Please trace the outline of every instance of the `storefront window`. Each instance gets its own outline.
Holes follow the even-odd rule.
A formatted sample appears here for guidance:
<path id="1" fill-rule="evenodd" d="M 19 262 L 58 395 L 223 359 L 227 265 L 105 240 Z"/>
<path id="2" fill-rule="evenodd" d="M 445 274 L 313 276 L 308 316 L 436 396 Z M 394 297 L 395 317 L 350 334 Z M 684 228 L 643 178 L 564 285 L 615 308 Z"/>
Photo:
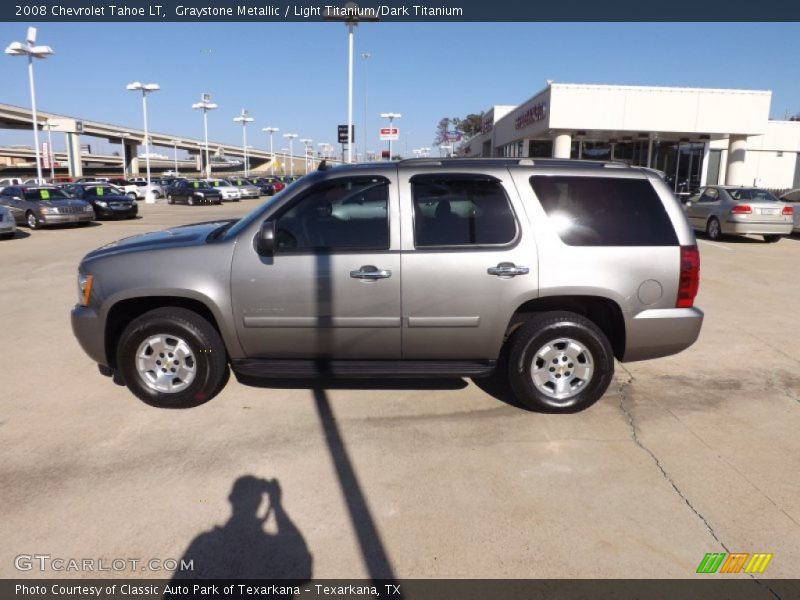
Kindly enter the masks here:
<path id="1" fill-rule="evenodd" d="M 528 157 L 533 158 L 548 158 L 553 156 L 553 144 L 552 140 L 532 140 L 529 142 Z"/>

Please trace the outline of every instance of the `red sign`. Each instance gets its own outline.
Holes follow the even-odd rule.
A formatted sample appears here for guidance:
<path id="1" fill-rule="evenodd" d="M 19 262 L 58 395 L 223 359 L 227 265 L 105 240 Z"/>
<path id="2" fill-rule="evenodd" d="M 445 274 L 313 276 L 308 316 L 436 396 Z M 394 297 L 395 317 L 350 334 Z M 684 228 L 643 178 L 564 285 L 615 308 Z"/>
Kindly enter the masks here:
<path id="1" fill-rule="evenodd" d="M 384 141 L 391 140 L 397 140 L 399 137 L 399 129 L 395 127 L 386 127 L 384 128 L 380 128 L 380 140 Z"/>

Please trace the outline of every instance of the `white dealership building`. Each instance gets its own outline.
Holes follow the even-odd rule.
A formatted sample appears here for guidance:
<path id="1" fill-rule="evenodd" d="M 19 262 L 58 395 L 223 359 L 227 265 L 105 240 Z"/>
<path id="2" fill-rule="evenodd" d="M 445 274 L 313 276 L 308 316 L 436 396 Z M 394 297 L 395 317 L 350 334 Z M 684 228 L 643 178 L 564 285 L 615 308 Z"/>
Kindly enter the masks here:
<path id="1" fill-rule="evenodd" d="M 661 170 L 677 192 L 708 184 L 755 185 L 778 190 L 800 187 L 800 122 L 769 120 L 771 91 L 610 85 L 548 83 L 547 87 L 519 106 L 497 105 L 486 111 L 481 132 L 464 143 L 458 153 L 470 157 L 544 157 L 616 160 Z"/>

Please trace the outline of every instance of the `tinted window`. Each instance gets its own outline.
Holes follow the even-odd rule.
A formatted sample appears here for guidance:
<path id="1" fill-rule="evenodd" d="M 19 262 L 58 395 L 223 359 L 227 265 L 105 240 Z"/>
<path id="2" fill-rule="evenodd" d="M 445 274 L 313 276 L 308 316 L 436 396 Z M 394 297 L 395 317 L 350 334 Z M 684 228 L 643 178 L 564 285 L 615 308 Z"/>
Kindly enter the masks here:
<path id="1" fill-rule="evenodd" d="M 529 180 L 553 226 L 564 243 L 575 246 L 669 246 L 678 244 L 673 227 L 658 195 L 647 180 L 600 177 L 534 176 Z"/>
<path id="2" fill-rule="evenodd" d="M 388 182 L 385 178 L 364 177 L 360 178 L 344 178 L 328 181 L 316 186 L 276 219 L 276 243 L 278 251 L 360 249 L 389 249 L 388 198 Z"/>
<path id="3" fill-rule="evenodd" d="M 707 188 L 702 195 L 699 202 L 713 202 L 717 201 L 719 197 L 719 191 L 715 188 Z"/>
<path id="4" fill-rule="evenodd" d="M 499 245 L 511 243 L 515 239 L 517 230 L 515 217 L 502 184 L 494 178 L 457 175 L 423 175 L 412 178 L 412 191 L 414 210 L 415 246 L 423 248 L 428 247 L 487 245 Z"/>
<path id="5" fill-rule="evenodd" d="M 800 202 L 800 190 L 796 191 L 790 192 L 784 195 L 781 199 L 785 201 L 792 202 Z"/>

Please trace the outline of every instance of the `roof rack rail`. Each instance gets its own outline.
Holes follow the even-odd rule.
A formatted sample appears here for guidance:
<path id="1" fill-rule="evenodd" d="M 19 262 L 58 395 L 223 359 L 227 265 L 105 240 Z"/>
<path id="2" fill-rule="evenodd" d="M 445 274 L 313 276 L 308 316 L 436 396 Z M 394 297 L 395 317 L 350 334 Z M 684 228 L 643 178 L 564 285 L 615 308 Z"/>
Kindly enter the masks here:
<path id="1" fill-rule="evenodd" d="M 516 166 L 547 166 L 564 167 L 627 168 L 631 165 L 621 161 L 554 158 L 540 158 L 476 157 L 472 158 L 462 157 L 453 157 L 451 158 L 411 158 L 398 161 L 397 165 L 408 166 L 420 165 L 439 166 L 473 165 L 479 162 L 493 165 Z"/>

